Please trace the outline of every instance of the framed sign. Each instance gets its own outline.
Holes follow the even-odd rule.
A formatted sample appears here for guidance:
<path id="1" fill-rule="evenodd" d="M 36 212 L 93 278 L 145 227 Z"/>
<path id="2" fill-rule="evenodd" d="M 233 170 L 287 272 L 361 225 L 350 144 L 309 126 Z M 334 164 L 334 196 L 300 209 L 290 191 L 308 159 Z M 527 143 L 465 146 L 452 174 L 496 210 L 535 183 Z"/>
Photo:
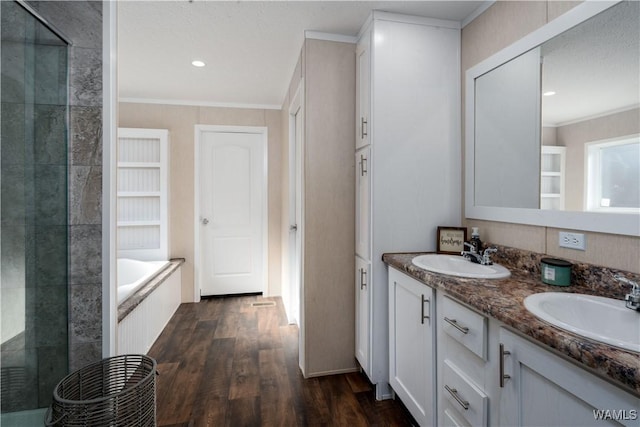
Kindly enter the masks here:
<path id="1" fill-rule="evenodd" d="M 464 248 L 464 242 L 467 241 L 467 229 L 464 227 L 447 227 L 439 226 L 437 229 L 437 253 L 460 255 Z"/>

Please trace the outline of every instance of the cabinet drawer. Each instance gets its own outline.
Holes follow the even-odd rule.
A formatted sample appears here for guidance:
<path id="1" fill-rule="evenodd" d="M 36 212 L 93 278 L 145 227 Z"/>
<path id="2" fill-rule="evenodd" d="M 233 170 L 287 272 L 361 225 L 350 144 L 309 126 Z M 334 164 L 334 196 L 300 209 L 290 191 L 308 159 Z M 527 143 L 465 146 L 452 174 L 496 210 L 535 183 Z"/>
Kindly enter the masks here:
<path id="1" fill-rule="evenodd" d="M 488 399 L 487 395 L 468 379 L 466 377 L 461 370 L 448 360 L 444 360 L 444 367 L 442 392 L 449 403 L 458 410 L 458 413 L 468 422 L 473 426 L 487 426 L 487 415 Z"/>
<path id="2" fill-rule="evenodd" d="M 443 420 L 441 420 L 441 425 L 444 427 L 471 427 L 469 423 L 465 420 L 460 419 L 459 415 L 454 411 L 448 408 L 443 411 Z"/>
<path id="3" fill-rule="evenodd" d="M 444 297 L 443 304 L 441 322 L 442 327 L 445 333 L 453 338 L 479 357 L 486 360 L 487 354 L 487 318 L 446 297 Z"/>

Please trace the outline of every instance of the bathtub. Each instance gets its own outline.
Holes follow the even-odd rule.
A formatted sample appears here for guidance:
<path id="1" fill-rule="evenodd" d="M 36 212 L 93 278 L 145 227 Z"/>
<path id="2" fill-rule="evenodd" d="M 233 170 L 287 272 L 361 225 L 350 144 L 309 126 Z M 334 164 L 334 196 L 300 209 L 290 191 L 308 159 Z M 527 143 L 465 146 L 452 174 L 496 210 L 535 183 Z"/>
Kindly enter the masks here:
<path id="1" fill-rule="evenodd" d="M 176 259 L 169 261 L 158 261 L 146 262 L 127 259 L 118 259 L 118 302 L 117 354 L 146 354 L 180 305 L 181 301 L 181 266 L 184 259 Z"/>
<path id="2" fill-rule="evenodd" d="M 117 261 L 117 300 L 119 305 L 126 299 L 163 270 L 169 265 L 169 261 L 142 261 L 124 258 L 119 258 Z"/>

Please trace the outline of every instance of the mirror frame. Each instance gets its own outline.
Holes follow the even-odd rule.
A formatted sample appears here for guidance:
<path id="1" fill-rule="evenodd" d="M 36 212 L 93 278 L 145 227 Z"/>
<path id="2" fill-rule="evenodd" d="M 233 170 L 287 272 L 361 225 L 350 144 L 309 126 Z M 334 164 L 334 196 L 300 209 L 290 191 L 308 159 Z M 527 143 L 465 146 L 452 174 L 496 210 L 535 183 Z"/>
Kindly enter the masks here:
<path id="1" fill-rule="evenodd" d="M 596 1 L 585 1 L 557 18 L 467 70 L 465 78 L 465 218 L 522 224 L 636 236 L 640 236 L 640 215 L 634 214 L 575 211 L 559 211 L 534 209 L 476 206 L 475 201 L 475 172 L 474 165 L 475 133 L 475 79 L 514 58 L 619 3 L 619 1 L 604 2 Z"/>

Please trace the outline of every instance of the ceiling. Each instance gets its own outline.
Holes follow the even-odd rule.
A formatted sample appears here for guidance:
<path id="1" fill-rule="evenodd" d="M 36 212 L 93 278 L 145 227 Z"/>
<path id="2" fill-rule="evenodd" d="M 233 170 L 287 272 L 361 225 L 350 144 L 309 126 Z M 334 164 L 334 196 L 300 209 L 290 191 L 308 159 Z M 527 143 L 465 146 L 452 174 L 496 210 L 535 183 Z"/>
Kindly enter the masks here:
<path id="1" fill-rule="evenodd" d="M 621 2 L 587 21 L 544 43 L 540 49 L 543 57 L 542 80 L 542 92 L 554 91 L 555 95 L 542 98 L 543 123 L 547 126 L 559 126 L 588 118 L 638 107 L 640 98 L 640 2 Z"/>
<path id="2" fill-rule="evenodd" d="M 350 36 L 355 36 L 373 9 L 462 22 L 493 2 L 481 1 L 225 1 L 183 0 L 179 1 L 118 1 L 118 74 L 119 96 L 122 101 L 138 101 L 206 105 L 251 106 L 266 108 L 280 108 L 300 53 L 306 30 Z M 206 62 L 206 67 L 196 68 L 190 64 L 195 58 Z"/>

